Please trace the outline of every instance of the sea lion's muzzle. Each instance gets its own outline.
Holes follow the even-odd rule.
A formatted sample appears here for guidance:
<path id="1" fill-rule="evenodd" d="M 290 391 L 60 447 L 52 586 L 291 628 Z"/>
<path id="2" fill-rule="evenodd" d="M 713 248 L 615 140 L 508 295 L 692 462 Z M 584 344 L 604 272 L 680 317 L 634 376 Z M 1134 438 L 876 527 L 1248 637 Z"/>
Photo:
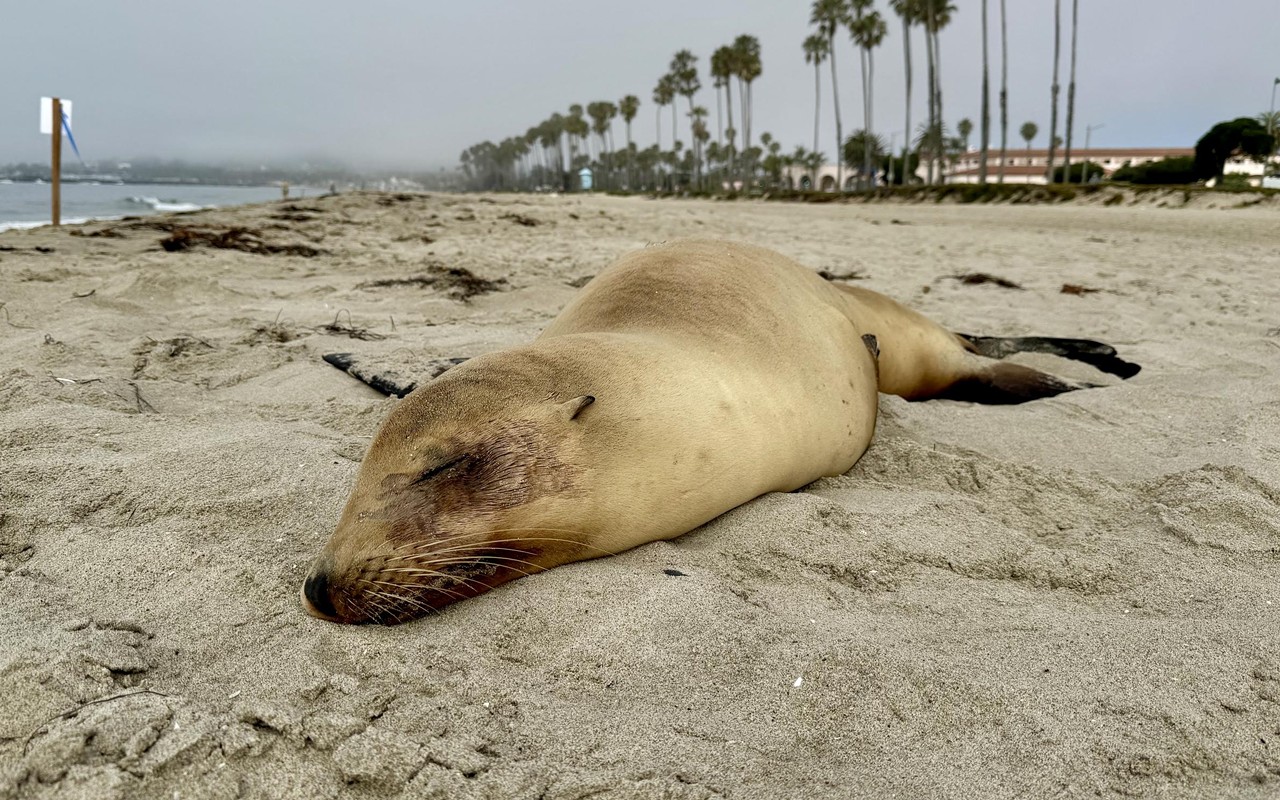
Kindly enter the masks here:
<path id="1" fill-rule="evenodd" d="M 308 613 L 318 618 L 330 621 L 337 621 L 337 612 L 333 602 L 330 590 L 328 573 L 322 568 L 317 568 L 306 578 L 301 591 L 303 606 Z"/>

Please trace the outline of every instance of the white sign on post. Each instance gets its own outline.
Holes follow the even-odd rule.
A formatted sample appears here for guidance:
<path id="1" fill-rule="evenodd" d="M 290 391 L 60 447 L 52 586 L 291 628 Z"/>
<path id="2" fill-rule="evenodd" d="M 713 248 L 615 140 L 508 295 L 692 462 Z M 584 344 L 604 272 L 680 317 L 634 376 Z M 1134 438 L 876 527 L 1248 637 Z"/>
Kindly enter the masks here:
<path id="1" fill-rule="evenodd" d="M 52 134 L 55 129 L 55 123 L 53 116 L 52 105 L 53 97 L 42 97 L 40 107 L 40 134 Z M 68 127 L 72 125 L 72 101 L 65 99 L 61 99 L 61 110 L 66 119 Z M 60 130 L 62 126 L 59 121 L 56 126 Z"/>

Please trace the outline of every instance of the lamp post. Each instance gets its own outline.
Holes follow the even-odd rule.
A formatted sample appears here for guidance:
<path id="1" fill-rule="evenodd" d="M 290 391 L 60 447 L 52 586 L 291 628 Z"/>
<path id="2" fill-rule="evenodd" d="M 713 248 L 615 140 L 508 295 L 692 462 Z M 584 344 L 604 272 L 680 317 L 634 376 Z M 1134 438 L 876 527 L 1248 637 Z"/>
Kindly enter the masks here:
<path id="1" fill-rule="evenodd" d="M 1092 125 L 1086 125 L 1086 140 L 1085 149 L 1088 150 L 1092 131 L 1098 129 L 1105 127 L 1105 122 Z"/>

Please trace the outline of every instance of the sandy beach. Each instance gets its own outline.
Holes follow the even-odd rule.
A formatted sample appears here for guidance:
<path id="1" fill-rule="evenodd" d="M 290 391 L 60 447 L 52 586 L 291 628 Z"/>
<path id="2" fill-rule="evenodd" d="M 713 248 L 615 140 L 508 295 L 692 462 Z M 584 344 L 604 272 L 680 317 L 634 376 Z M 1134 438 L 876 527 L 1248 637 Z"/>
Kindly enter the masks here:
<path id="1" fill-rule="evenodd" d="M 827 204 L 594 197 L 352 194 L 0 235 L 0 799 L 16 798 L 797 798 L 1276 797 L 1280 786 L 1280 202 L 1232 199 L 1075 205 Z M 374 430 L 395 403 L 320 360 L 324 353 L 353 352 L 408 373 L 430 358 L 474 355 L 530 340 L 586 280 L 618 255 L 651 242 L 693 236 L 750 241 L 888 294 L 959 332 L 1100 338 L 1144 370 L 1123 384 L 1081 365 L 1037 355 L 1022 362 L 1108 386 L 1009 408 L 882 398 L 877 438 L 855 469 L 797 492 L 764 496 L 681 538 L 517 581 L 431 618 L 397 627 L 340 627 L 305 616 L 297 602 L 301 577 L 331 531 Z M 953 275 L 986 272 L 1022 287 L 964 284 Z"/>

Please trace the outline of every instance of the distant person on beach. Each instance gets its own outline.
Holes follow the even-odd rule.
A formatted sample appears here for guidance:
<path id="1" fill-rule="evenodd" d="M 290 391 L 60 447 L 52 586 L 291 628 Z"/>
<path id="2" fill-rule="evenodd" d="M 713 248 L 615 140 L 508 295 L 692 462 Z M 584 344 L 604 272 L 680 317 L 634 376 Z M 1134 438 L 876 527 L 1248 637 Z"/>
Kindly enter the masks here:
<path id="1" fill-rule="evenodd" d="M 289 184 L 286 180 L 281 183 L 282 199 L 288 199 L 289 195 Z"/>

